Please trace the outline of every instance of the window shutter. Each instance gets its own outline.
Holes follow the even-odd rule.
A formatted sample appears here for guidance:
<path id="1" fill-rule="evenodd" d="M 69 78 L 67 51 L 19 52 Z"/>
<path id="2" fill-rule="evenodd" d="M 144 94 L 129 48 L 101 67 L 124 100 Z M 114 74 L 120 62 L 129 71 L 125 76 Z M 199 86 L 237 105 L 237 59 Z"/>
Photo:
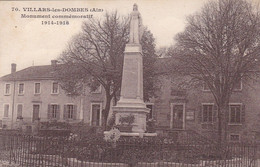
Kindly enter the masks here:
<path id="1" fill-rule="evenodd" d="M 74 105 L 73 116 L 73 120 L 76 120 L 77 116 L 77 105 Z"/>
<path id="2" fill-rule="evenodd" d="M 52 117 L 51 113 L 52 115 L 51 110 L 51 105 L 49 103 L 48 108 L 47 115 L 48 119 L 51 119 Z"/>
<path id="3" fill-rule="evenodd" d="M 60 117 L 60 105 L 57 105 L 57 110 L 56 117 L 59 121 Z"/>
<path id="4" fill-rule="evenodd" d="M 65 120 L 68 119 L 67 105 L 64 105 L 64 110 L 63 117 Z"/>
<path id="5" fill-rule="evenodd" d="M 241 116 L 241 123 L 245 123 L 245 105 L 243 103 L 242 107 Z"/>
<path id="6" fill-rule="evenodd" d="M 217 105 L 214 105 L 213 112 L 213 122 L 216 122 L 217 121 L 218 107 Z"/>
<path id="7" fill-rule="evenodd" d="M 202 105 L 200 105 L 197 118 L 198 119 L 198 123 L 201 123 L 202 121 Z"/>

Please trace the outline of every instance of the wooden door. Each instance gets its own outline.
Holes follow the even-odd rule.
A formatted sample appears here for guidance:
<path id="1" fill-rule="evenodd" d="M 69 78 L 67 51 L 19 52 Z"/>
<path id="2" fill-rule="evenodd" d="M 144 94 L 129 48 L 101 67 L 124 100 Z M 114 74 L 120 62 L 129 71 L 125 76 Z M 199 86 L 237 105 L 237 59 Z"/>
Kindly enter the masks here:
<path id="1" fill-rule="evenodd" d="M 184 105 L 182 104 L 175 104 L 174 106 L 173 104 L 172 113 L 172 128 L 175 129 L 183 129 L 184 123 L 183 119 L 184 117 Z"/>
<path id="2" fill-rule="evenodd" d="M 38 105 L 34 104 L 36 105 L 33 105 L 33 117 L 32 122 L 34 122 L 34 121 L 39 119 L 39 113 L 40 105 L 36 104 Z"/>
<path id="3" fill-rule="evenodd" d="M 100 114 L 101 109 L 100 111 L 100 105 L 98 104 L 93 104 L 92 107 L 92 118 L 91 125 L 94 126 L 100 126 L 101 125 L 100 120 L 100 116 L 101 112 Z"/>

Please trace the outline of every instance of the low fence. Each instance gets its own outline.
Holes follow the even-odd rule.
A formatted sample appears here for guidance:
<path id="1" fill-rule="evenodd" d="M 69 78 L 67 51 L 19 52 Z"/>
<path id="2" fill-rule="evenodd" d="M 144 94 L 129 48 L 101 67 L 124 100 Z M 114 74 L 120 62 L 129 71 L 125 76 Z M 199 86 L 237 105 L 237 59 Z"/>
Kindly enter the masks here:
<path id="1" fill-rule="evenodd" d="M 133 138 L 121 137 L 117 142 L 113 143 L 104 141 L 102 136 L 98 136 L 92 135 L 87 138 L 82 139 L 78 138 L 52 137 L 41 137 L 17 135 L 0 135 L 0 159 L 15 163 L 25 167 L 109 167 L 123 166 L 158 167 L 236 167 L 257 167 L 256 145 L 243 143 L 230 144 L 220 147 L 215 144 L 203 144 L 194 142 L 190 144 L 180 143 L 170 138 L 148 137 L 150 138 Z"/>

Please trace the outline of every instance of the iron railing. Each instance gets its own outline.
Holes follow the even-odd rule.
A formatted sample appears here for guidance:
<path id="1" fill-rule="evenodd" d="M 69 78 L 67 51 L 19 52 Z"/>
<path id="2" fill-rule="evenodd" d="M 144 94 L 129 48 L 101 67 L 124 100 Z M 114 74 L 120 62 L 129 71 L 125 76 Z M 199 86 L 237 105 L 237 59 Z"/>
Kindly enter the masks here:
<path id="1" fill-rule="evenodd" d="M 97 136 L 93 135 L 86 138 L 44 137 L 17 135 L 8 135 L 0 134 L 0 159 L 18 164 L 23 167 L 81 167 L 124 166 L 175 167 L 257 167 L 257 159 L 256 155 L 257 149 L 256 145 L 252 143 L 235 143 L 223 145 L 219 148 L 215 143 L 211 143 L 198 141 L 189 142 L 179 141 L 174 138 L 166 138 L 154 137 L 144 138 L 122 137 L 116 142 L 107 142 L 103 140 L 102 136 Z"/>

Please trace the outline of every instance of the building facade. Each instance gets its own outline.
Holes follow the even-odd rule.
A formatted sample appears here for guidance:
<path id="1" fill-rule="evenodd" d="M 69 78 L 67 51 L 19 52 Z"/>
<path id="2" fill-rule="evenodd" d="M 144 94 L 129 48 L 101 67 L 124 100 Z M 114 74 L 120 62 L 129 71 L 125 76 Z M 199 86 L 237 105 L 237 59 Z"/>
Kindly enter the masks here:
<path id="1" fill-rule="evenodd" d="M 90 92 L 90 89 L 86 88 L 87 96 L 83 96 L 73 97 L 66 94 L 57 81 L 55 81 L 54 73 L 54 69 L 56 65 L 56 61 L 52 61 L 52 65 L 38 66 L 33 66 L 16 72 L 16 65 L 12 64 L 11 74 L 2 77 L 0 81 L 0 90 L 1 94 L 0 101 L 0 114 L 1 126 L 2 128 L 13 129 L 17 128 L 21 126 L 26 126 L 23 128 L 33 129 L 38 122 L 54 121 L 55 120 L 62 122 L 71 122 L 73 123 L 82 121 L 93 126 L 102 126 L 102 108 L 104 104 L 104 92 L 100 86 L 96 91 Z"/>
<path id="2" fill-rule="evenodd" d="M 186 129 L 194 130 L 205 136 L 217 140 L 217 129 L 218 125 L 217 106 L 213 96 L 209 89 L 204 85 L 188 90 L 181 90 L 174 85 L 177 79 L 162 78 L 162 86 L 157 99 L 154 100 L 154 116 L 157 120 L 157 127 L 164 129 L 177 129 L 181 130 Z M 258 135 L 259 140 L 260 126 L 259 125 L 260 119 L 260 83 L 256 82 L 249 85 L 241 81 L 236 87 L 230 99 L 229 108 L 226 114 L 228 122 L 227 125 L 227 139 L 230 141 L 243 141 L 255 139 Z"/>
<path id="3" fill-rule="evenodd" d="M 2 128 L 16 128 L 22 125 L 32 128 L 38 121 L 44 122 L 54 120 L 65 122 L 83 122 L 91 126 L 101 126 L 104 122 L 102 115 L 102 110 L 105 104 L 105 93 L 101 85 L 96 91 L 92 92 L 86 87 L 86 95 L 77 97 L 72 97 L 66 94 L 55 80 L 54 72 L 53 68 L 58 64 L 53 60 L 51 65 L 41 66 L 33 66 L 16 72 L 16 65 L 12 65 L 11 74 L 2 77 L 0 81 L 0 92 L 2 92 L 0 99 L 0 119 Z M 178 78 L 170 79 L 165 77 L 161 77 L 161 88 L 158 93 L 158 97 L 147 103 L 147 107 L 151 109 L 148 115 L 148 119 L 152 118 L 156 120 L 157 131 L 170 130 L 182 130 L 189 129 L 194 130 L 211 138 L 216 139 L 217 123 L 217 107 L 211 93 L 207 87 L 203 85 L 195 89 L 187 90 L 179 90 L 173 83 L 177 82 Z M 260 83 L 256 82 L 248 85 L 241 81 L 237 86 L 231 98 L 227 115 L 228 119 L 227 136 L 230 141 L 242 141 L 253 138 L 260 133 Z"/>

